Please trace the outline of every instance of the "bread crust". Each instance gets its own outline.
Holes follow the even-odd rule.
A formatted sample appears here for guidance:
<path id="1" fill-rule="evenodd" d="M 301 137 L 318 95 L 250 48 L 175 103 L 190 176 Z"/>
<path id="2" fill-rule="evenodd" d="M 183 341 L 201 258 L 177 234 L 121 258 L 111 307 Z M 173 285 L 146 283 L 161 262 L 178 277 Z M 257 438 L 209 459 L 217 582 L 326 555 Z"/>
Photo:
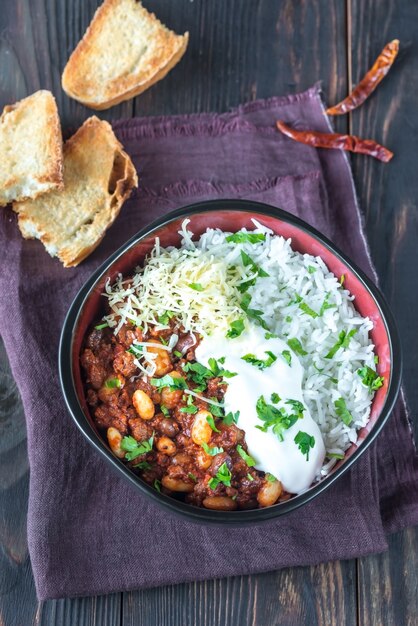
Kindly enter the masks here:
<path id="1" fill-rule="evenodd" d="M 49 194 L 36 200 L 13 204 L 13 209 L 18 213 L 18 224 L 24 238 L 39 238 L 52 256 L 57 256 L 66 267 L 74 267 L 89 255 L 100 243 L 106 232 L 118 215 L 124 202 L 138 184 L 137 174 L 131 159 L 115 136 L 110 125 L 94 116 L 86 121 L 75 134 L 64 144 L 64 190 Z"/>
<path id="2" fill-rule="evenodd" d="M 10 146 L 12 157 L 19 161 L 23 156 L 16 147 L 19 141 L 25 141 L 25 151 L 34 150 L 33 158 L 43 159 L 43 167 L 32 182 L 36 186 L 28 192 L 24 193 L 25 183 L 22 173 L 14 173 L 8 170 L 9 165 L 0 154 L 0 167 L 9 172 L 6 179 L 0 186 L 0 206 L 4 206 L 13 201 L 22 201 L 29 198 L 34 199 L 51 190 L 58 189 L 63 189 L 63 146 L 61 128 L 56 102 L 52 93 L 46 90 L 39 91 L 11 105 L 6 105 L 0 117 L 0 147 L 2 143 L 2 133 L 8 125 L 8 131 L 15 135 L 15 144 Z M 43 116 L 45 122 L 41 130 L 43 137 L 22 136 L 21 121 L 28 110 L 30 115 Z M 47 156 L 36 153 L 36 149 L 40 149 L 41 145 Z M 25 172 L 30 176 L 32 172 Z"/>
<path id="3" fill-rule="evenodd" d="M 178 35 L 168 29 L 156 18 L 155 14 L 150 13 L 135 0 L 105 0 L 103 4 L 98 8 L 84 36 L 71 55 L 62 74 L 62 86 L 67 95 L 96 110 L 104 110 L 138 95 L 166 76 L 169 71 L 179 62 L 186 50 L 189 38 L 188 31 L 183 35 Z M 87 69 L 90 56 L 100 54 L 100 50 L 96 47 L 97 39 L 108 21 L 112 19 L 115 10 L 123 1 L 129 1 L 133 10 L 140 10 L 144 24 L 151 25 L 157 29 L 153 37 L 153 45 L 164 52 L 162 57 L 157 56 L 149 60 L 146 71 L 133 72 L 110 79 L 106 85 L 106 97 L 100 97 L 98 84 L 95 91 L 87 77 Z"/>

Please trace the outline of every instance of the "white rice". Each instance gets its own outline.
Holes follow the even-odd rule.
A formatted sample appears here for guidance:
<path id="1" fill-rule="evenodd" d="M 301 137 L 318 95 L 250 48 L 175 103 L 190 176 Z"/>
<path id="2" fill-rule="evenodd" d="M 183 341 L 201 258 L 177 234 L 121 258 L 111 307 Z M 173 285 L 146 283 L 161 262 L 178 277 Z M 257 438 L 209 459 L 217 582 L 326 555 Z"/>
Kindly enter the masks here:
<path id="1" fill-rule="evenodd" d="M 372 395 L 357 373 L 358 369 L 367 366 L 375 371 L 374 348 L 368 332 L 374 327 L 370 319 L 361 317 L 353 305 L 354 298 L 341 284 L 341 278 L 331 273 L 321 258 L 299 253 L 292 249 L 290 240 L 276 235 L 254 220 L 255 230 L 241 232 L 265 233 L 265 240 L 254 244 L 226 242 L 228 234 L 218 229 L 209 229 L 195 242 L 187 228 L 189 220 L 185 220 L 181 233 L 183 237 L 181 248 L 160 248 L 158 240 L 148 263 L 142 268 L 137 268 L 133 286 L 120 278 L 116 286 L 107 286 L 106 293 L 113 313 L 105 318 L 116 331 L 126 319 L 132 319 L 143 326 L 157 321 L 162 311 L 169 309 L 181 319 L 187 330 L 210 334 L 201 317 L 207 303 L 215 299 L 216 281 L 204 292 L 181 293 L 170 281 L 173 277 L 168 270 L 169 262 L 174 260 L 177 285 L 182 279 L 181 260 L 186 262 L 187 272 L 191 271 L 188 262 L 196 257 L 199 273 L 204 268 L 216 268 L 219 293 L 219 266 L 221 261 L 227 267 L 236 267 L 241 274 L 240 280 L 244 279 L 241 251 L 247 253 L 256 264 L 268 273 L 268 277 L 258 277 L 255 284 L 246 291 L 251 297 L 251 308 L 262 311 L 262 318 L 270 330 L 285 341 L 294 338 L 298 339 L 307 355 L 297 355 L 304 368 L 303 392 L 305 401 L 323 436 L 327 457 L 322 473 L 326 475 L 337 461 L 332 455 L 342 455 L 357 438 L 357 431 L 366 424 L 370 416 Z M 213 306 L 212 315 L 217 315 L 216 324 L 230 323 L 231 317 L 236 318 L 241 296 L 234 283 L 221 293 L 224 300 Z M 337 414 L 333 403 L 343 397 L 353 419 L 349 427 Z M 340 348 L 332 358 L 325 357 L 337 342 L 342 331 L 348 333 L 355 329 L 356 333 L 351 338 L 347 347 Z M 162 283 L 165 295 L 157 291 L 158 261 L 165 272 Z M 300 308 L 300 297 L 305 305 L 319 315 L 313 317 Z M 147 313 L 144 309 L 144 303 L 151 300 L 154 304 Z M 326 296 L 330 307 L 319 314 Z M 222 312 L 228 310 L 229 321 L 222 320 Z M 125 305 L 127 298 L 131 304 L 128 310 Z M 154 309 L 159 301 L 159 311 Z"/>

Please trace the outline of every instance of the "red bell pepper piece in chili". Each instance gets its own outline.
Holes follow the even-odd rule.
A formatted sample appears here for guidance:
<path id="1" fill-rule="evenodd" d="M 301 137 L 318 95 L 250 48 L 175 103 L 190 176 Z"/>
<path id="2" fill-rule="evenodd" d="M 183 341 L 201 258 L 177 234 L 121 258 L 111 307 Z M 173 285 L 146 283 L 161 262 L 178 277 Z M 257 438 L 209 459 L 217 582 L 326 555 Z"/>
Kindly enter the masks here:
<path id="1" fill-rule="evenodd" d="M 301 143 L 320 148 L 337 149 L 369 155 L 384 162 L 390 161 L 394 154 L 388 149 L 373 140 L 360 138 L 355 136 L 332 133 L 325 133 L 307 130 L 297 130 L 290 127 L 281 121 L 277 121 L 276 124 L 278 129 L 288 137 Z"/>
<path id="2" fill-rule="evenodd" d="M 389 71 L 398 53 L 399 47 L 399 40 L 395 39 L 385 46 L 372 67 L 366 74 L 360 82 L 346 98 L 334 106 L 327 109 L 326 113 L 329 115 L 341 115 L 353 110 L 361 105 L 370 95 L 376 88 Z"/>

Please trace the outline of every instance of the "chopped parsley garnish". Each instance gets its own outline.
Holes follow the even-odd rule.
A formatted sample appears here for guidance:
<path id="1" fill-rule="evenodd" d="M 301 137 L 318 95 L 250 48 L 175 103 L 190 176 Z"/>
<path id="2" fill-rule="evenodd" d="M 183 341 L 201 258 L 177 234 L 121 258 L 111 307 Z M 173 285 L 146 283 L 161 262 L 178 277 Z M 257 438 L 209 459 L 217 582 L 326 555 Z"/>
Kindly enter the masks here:
<path id="1" fill-rule="evenodd" d="M 169 324 L 169 320 L 174 316 L 174 313 L 171 311 L 167 310 L 166 312 L 161 315 L 158 316 L 158 322 L 163 325 L 167 325 Z"/>
<path id="2" fill-rule="evenodd" d="M 291 399 L 285 401 L 285 404 L 289 405 L 293 408 L 296 413 L 298 419 L 302 419 L 303 417 L 303 413 L 305 409 L 304 405 L 299 401 Z"/>
<path id="3" fill-rule="evenodd" d="M 312 317 L 312 318 L 316 318 L 318 317 L 318 313 L 317 313 L 303 301 L 299 303 L 299 309 L 303 311 L 306 314 Z"/>
<path id="4" fill-rule="evenodd" d="M 243 263 L 244 267 L 250 267 L 252 271 L 253 271 L 258 274 L 259 277 L 269 277 L 269 274 L 256 264 L 252 258 L 242 250 L 241 252 L 241 256 Z"/>
<path id="5" fill-rule="evenodd" d="M 219 483 L 223 483 L 226 486 L 231 487 L 231 479 L 232 475 L 225 461 L 219 468 L 215 476 L 208 481 L 208 486 L 213 490 L 217 487 Z"/>
<path id="6" fill-rule="evenodd" d="M 264 334 L 266 340 L 272 339 L 274 338 L 278 338 L 278 335 L 275 334 L 270 332 L 266 332 L 265 335 Z"/>
<path id="7" fill-rule="evenodd" d="M 292 316 L 288 315 L 287 315 L 285 319 L 286 322 L 288 323 L 292 322 L 292 318 L 293 320 Z"/>
<path id="8" fill-rule="evenodd" d="M 159 492 L 161 492 L 161 481 L 157 479 L 155 479 L 153 485 L 155 489 Z"/>
<path id="9" fill-rule="evenodd" d="M 266 237 L 264 233 L 251 233 L 237 232 L 227 236 L 226 240 L 229 244 L 230 242 L 237 243 L 249 243 L 254 244 L 260 242 L 265 241 Z"/>
<path id="10" fill-rule="evenodd" d="M 309 457 L 310 449 L 314 448 L 315 442 L 315 438 L 307 433 L 300 430 L 295 437 L 294 440 L 302 454 L 306 456 L 306 461 L 309 461 Z"/>
<path id="11" fill-rule="evenodd" d="M 223 418 L 223 422 L 227 425 L 236 424 L 238 421 L 240 412 L 238 411 L 234 413 L 230 412 L 228 412 Z"/>
<path id="12" fill-rule="evenodd" d="M 281 352 L 282 356 L 285 360 L 289 366 L 291 366 L 291 362 L 292 358 L 291 353 L 287 350 L 285 350 Z"/>
<path id="13" fill-rule="evenodd" d="M 265 475 L 265 479 L 269 482 L 275 482 L 277 480 L 275 476 L 270 473 L 266 473 Z"/>
<path id="14" fill-rule="evenodd" d="M 130 462 L 140 455 L 145 454 L 151 451 L 153 446 L 154 436 L 154 432 L 149 440 L 144 441 L 139 443 L 134 437 L 130 436 L 124 436 L 121 442 L 121 447 L 125 452 L 125 459 Z"/>
<path id="15" fill-rule="evenodd" d="M 271 403 L 272 401 L 275 405 L 276 404 L 281 401 L 281 399 L 279 395 L 275 392 L 274 391 L 271 395 Z"/>
<path id="16" fill-rule="evenodd" d="M 317 269 L 316 267 L 309 265 L 307 268 L 307 269 L 309 273 L 309 274 L 313 274 Z"/>
<path id="17" fill-rule="evenodd" d="M 177 357 L 181 359 L 183 355 L 182 354 L 182 353 L 176 350 L 174 350 L 173 354 Z"/>
<path id="18" fill-rule="evenodd" d="M 144 348 L 144 347 L 139 345 L 133 344 L 131 344 L 127 351 L 128 352 L 134 355 L 135 357 L 140 358 L 143 356 Z"/>
<path id="19" fill-rule="evenodd" d="M 254 479 L 253 476 L 249 473 L 247 473 L 247 479 L 251 481 L 251 482 L 255 480 Z"/>
<path id="20" fill-rule="evenodd" d="M 163 405 L 160 405 L 161 412 L 166 416 L 166 417 L 170 415 L 168 408 Z"/>
<path id="21" fill-rule="evenodd" d="M 188 406 L 180 408 L 180 412 L 190 414 L 194 414 L 198 412 L 198 408 L 194 405 L 189 405 L 191 406 Z"/>
<path id="22" fill-rule="evenodd" d="M 262 318 L 263 311 L 255 309 L 249 308 L 249 305 L 251 301 L 251 295 L 247 293 L 243 297 L 240 304 L 241 308 L 245 311 L 246 314 L 249 319 L 254 319 L 264 330 L 268 330 L 267 324 Z"/>
<path id="23" fill-rule="evenodd" d="M 319 368 L 314 362 L 313 364 L 314 368 L 321 374 L 324 376 L 329 378 L 333 384 L 338 384 L 338 379 L 327 374 L 324 374 L 324 368 Z"/>
<path id="24" fill-rule="evenodd" d="M 201 447 L 203 448 L 207 455 L 214 456 L 223 452 L 224 451 L 222 447 L 218 447 L 214 446 L 215 447 L 209 447 L 207 443 L 203 442 Z"/>
<path id="25" fill-rule="evenodd" d="M 325 358 L 329 359 L 333 358 L 340 348 L 348 348 L 351 338 L 357 333 L 357 329 L 353 329 L 347 333 L 346 331 L 341 331 L 339 334 L 339 338 L 336 343 L 325 356 Z"/>
<path id="26" fill-rule="evenodd" d="M 143 461 L 139 463 L 132 466 L 135 468 L 140 469 L 142 470 L 151 469 L 151 465 L 147 461 Z"/>
<path id="27" fill-rule="evenodd" d="M 218 433 L 221 432 L 217 428 L 215 424 L 214 419 L 212 416 L 207 416 L 206 419 L 207 422 L 210 426 L 213 431 Z"/>
<path id="28" fill-rule="evenodd" d="M 201 283 L 190 283 L 188 286 L 192 289 L 199 292 L 204 291 L 204 288 Z"/>
<path id="29" fill-rule="evenodd" d="M 206 388 L 206 381 L 214 376 L 210 370 L 201 364 L 196 362 L 197 363 L 186 363 L 183 367 L 184 372 L 186 372 L 191 380 L 199 385 L 204 385 Z"/>
<path id="30" fill-rule="evenodd" d="M 173 390 L 182 390 L 187 388 L 186 380 L 182 377 L 175 378 L 168 374 L 160 378 L 152 378 L 150 382 L 154 386 L 158 388 L 162 388 L 167 387 Z"/>
<path id="31" fill-rule="evenodd" d="M 361 379 L 364 385 L 368 388 L 371 393 L 377 390 L 384 385 L 384 378 L 378 375 L 371 367 L 365 366 L 365 367 L 358 369 L 357 372 Z"/>
<path id="32" fill-rule="evenodd" d="M 197 482 L 197 480 L 196 476 L 192 473 L 190 473 L 192 472 L 188 473 L 188 478 L 189 478 L 195 482 Z"/>
<path id="33" fill-rule="evenodd" d="M 216 417 L 223 417 L 223 408 L 222 408 L 219 406 L 215 405 L 211 405 L 210 409 L 212 414 Z M 211 398 L 209 399 L 216 401 L 217 403 L 217 398 Z"/>
<path id="34" fill-rule="evenodd" d="M 379 357 L 380 356 L 376 355 L 374 357 L 374 363 L 377 364 L 379 363 Z"/>
<path id="35" fill-rule="evenodd" d="M 104 384 L 104 387 L 108 389 L 120 388 L 121 386 L 121 382 L 119 378 L 110 378 L 106 380 Z"/>
<path id="36" fill-rule="evenodd" d="M 260 431 L 266 432 L 271 427 L 274 434 L 277 435 L 280 441 L 284 441 L 283 431 L 289 429 L 298 419 L 298 414 L 288 414 L 283 408 L 279 409 L 267 403 L 262 395 L 256 402 L 256 409 L 258 418 L 264 422 L 263 426 L 256 426 Z"/>
<path id="37" fill-rule="evenodd" d="M 222 368 L 220 368 L 218 363 L 215 358 L 209 358 L 208 363 L 211 372 L 213 376 L 220 377 L 231 378 L 237 375 L 237 373 L 231 372 Z"/>
<path id="38" fill-rule="evenodd" d="M 253 467 L 257 464 L 253 457 L 248 454 L 243 448 L 241 445 L 237 445 L 237 451 L 241 457 L 246 463 L 248 467 Z"/>
<path id="39" fill-rule="evenodd" d="M 337 459 L 341 460 L 344 459 L 345 455 L 344 454 L 334 453 L 328 453 L 327 456 L 331 459 Z"/>
<path id="40" fill-rule="evenodd" d="M 245 328 L 244 322 L 243 318 L 239 318 L 230 324 L 230 328 L 226 334 L 226 337 L 232 339 L 237 337 L 241 335 Z"/>
<path id="41" fill-rule="evenodd" d="M 297 354 L 298 354 L 302 356 L 309 354 L 303 349 L 301 342 L 296 338 L 289 338 L 287 342 L 288 346 Z"/>
<path id="42" fill-rule="evenodd" d="M 352 415 L 347 408 L 346 403 L 344 398 L 341 397 L 333 403 L 337 414 L 348 427 L 352 423 L 353 419 Z"/>
<path id="43" fill-rule="evenodd" d="M 110 326 L 109 325 L 106 321 L 106 323 L 103 323 L 95 326 L 94 328 L 97 330 L 101 330 Z"/>
<path id="44" fill-rule="evenodd" d="M 326 310 L 333 308 L 337 308 L 335 304 L 330 304 L 328 301 L 329 295 L 331 294 L 327 293 L 321 306 L 319 315 L 322 316 Z"/>
<path id="45" fill-rule="evenodd" d="M 252 365 L 257 367 L 261 370 L 265 369 L 269 367 L 277 360 L 277 356 L 276 356 L 270 351 L 265 351 L 265 354 L 267 354 L 268 358 L 263 360 L 264 359 L 258 359 L 255 355 L 251 354 L 244 355 L 241 359 Z"/>

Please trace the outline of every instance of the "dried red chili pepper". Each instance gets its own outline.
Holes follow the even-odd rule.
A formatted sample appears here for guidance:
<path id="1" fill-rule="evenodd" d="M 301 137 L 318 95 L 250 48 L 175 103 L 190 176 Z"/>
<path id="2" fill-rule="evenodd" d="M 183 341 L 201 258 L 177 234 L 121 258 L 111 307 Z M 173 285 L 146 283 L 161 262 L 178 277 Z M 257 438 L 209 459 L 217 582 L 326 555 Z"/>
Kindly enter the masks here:
<path id="1" fill-rule="evenodd" d="M 393 153 L 388 149 L 373 140 L 360 138 L 352 135 L 347 135 L 332 133 L 325 133 L 307 130 L 305 131 L 291 128 L 281 121 L 277 121 L 276 124 L 279 130 L 288 137 L 305 144 L 315 147 L 333 149 L 337 149 L 370 155 L 384 162 L 388 162 L 393 158 Z"/>
<path id="2" fill-rule="evenodd" d="M 341 115 L 353 110 L 361 105 L 370 95 L 389 71 L 398 53 L 399 47 L 399 40 L 395 39 L 385 46 L 372 67 L 349 95 L 339 103 L 334 106 L 327 109 L 326 113 L 329 115 Z"/>

